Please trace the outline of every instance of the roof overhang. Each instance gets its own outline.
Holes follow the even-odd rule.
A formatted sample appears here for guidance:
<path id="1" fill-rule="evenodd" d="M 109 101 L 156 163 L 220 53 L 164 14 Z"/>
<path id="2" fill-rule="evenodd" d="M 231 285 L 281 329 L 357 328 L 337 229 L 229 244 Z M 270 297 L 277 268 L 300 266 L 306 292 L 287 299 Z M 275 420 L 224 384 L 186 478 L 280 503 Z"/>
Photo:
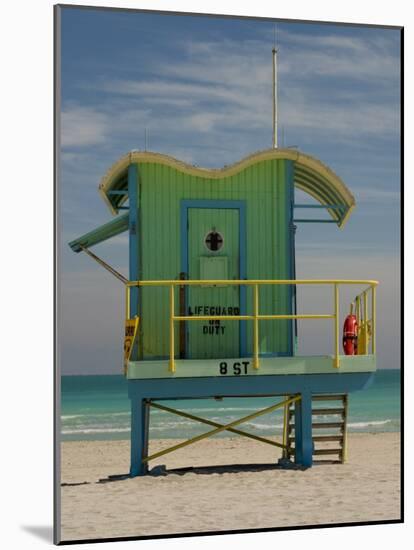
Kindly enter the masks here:
<path id="1" fill-rule="evenodd" d="M 128 230 L 129 222 L 129 214 L 123 214 L 86 234 L 70 242 L 69 245 L 74 252 L 80 252 L 84 248 L 88 248 L 111 238 Z"/>
<path id="2" fill-rule="evenodd" d="M 294 149 L 281 149 L 277 148 L 258 152 L 247 157 L 232 165 L 219 169 L 206 169 L 187 164 L 172 157 L 158 153 L 142 151 L 133 151 L 122 157 L 112 166 L 102 179 L 98 189 L 113 215 L 118 214 L 119 208 L 127 199 L 126 193 L 128 186 L 128 167 L 132 164 L 157 163 L 169 166 L 187 174 L 191 174 L 200 178 L 219 179 L 234 175 L 248 167 L 261 161 L 277 159 L 293 161 L 294 169 L 294 185 L 311 196 L 322 205 L 326 207 L 330 215 L 339 227 L 343 226 L 355 205 L 355 198 L 342 181 L 332 170 L 317 159 L 311 156 Z M 334 204 L 335 208 L 328 208 Z"/>

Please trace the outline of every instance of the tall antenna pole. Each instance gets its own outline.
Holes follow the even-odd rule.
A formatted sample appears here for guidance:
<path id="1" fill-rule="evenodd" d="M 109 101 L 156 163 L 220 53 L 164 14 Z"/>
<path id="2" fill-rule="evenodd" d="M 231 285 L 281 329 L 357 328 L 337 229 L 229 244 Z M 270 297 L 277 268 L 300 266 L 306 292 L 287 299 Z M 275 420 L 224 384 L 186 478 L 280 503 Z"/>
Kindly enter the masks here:
<path id="1" fill-rule="evenodd" d="M 276 27 L 275 25 L 274 34 L 274 46 L 272 50 L 273 66 L 273 148 L 278 148 L 278 124 L 277 101 L 277 60 L 276 37 Z"/>

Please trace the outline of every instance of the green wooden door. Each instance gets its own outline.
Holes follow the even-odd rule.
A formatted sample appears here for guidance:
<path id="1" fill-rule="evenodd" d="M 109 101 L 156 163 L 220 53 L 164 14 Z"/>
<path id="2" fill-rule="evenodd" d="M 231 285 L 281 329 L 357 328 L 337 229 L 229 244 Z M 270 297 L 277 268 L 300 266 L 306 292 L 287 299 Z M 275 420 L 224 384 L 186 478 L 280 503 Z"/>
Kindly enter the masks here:
<path id="1" fill-rule="evenodd" d="M 219 279 L 239 279 L 239 210 L 223 208 L 188 208 L 188 278 L 208 280 Z M 188 321 L 187 326 L 187 358 L 230 358 L 239 356 L 239 321 L 222 321 Z M 213 286 L 205 287 L 188 287 L 187 307 L 189 315 L 239 315 L 239 287 L 229 285 Z"/>

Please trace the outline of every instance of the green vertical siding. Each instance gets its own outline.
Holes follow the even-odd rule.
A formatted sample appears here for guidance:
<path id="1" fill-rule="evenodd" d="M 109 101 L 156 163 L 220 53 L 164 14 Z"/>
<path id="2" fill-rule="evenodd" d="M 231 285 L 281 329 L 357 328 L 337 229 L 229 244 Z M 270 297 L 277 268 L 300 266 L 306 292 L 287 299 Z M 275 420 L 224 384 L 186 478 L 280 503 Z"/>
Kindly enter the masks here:
<path id="1" fill-rule="evenodd" d="M 270 160 L 257 163 L 235 175 L 220 179 L 212 179 L 186 174 L 168 166 L 154 163 L 143 163 L 138 166 L 140 189 L 139 236 L 140 242 L 140 279 L 177 279 L 181 271 L 180 203 L 182 199 L 241 200 L 246 203 L 246 233 L 247 279 L 289 279 L 292 275 L 289 257 L 290 251 L 290 202 L 292 181 L 289 181 L 289 172 L 286 160 Z M 140 290 L 140 305 L 141 321 L 140 325 L 141 357 L 148 359 L 168 356 L 168 289 L 146 288 Z M 288 353 L 290 349 L 289 338 L 289 321 L 261 321 L 260 326 L 260 339 L 261 353 Z M 265 313 L 291 313 L 288 287 L 262 287 L 260 295 L 260 312 Z M 251 323 L 247 321 L 247 351 L 251 354 L 252 330 Z M 252 312 L 252 291 L 247 291 L 247 312 Z M 176 329 L 176 352 L 178 355 L 178 323 Z M 178 308 L 178 289 L 175 300 Z"/>

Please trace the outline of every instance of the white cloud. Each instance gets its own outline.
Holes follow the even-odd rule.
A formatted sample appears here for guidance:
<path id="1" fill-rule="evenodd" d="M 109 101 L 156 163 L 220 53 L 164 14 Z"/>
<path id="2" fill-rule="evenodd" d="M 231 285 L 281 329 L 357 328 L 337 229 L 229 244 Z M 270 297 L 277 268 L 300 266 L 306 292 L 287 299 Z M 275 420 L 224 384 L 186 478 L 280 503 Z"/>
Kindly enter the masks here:
<path id="1" fill-rule="evenodd" d="M 342 135 L 349 136 L 373 135 L 378 136 L 385 135 L 389 132 L 395 135 L 399 128 L 399 116 L 397 108 L 386 106 L 373 99 L 369 102 L 365 101 L 357 103 L 347 101 L 343 103 L 339 102 L 333 103 L 321 102 L 306 96 L 306 89 L 290 90 L 289 98 L 285 98 L 281 107 L 283 114 L 283 120 L 289 128 L 296 128 L 305 132 L 309 131 L 338 136 Z"/>
<path id="2" fill-rule="evenodd" d="M 109 126 L 109 119 L 108 114 L 99 111 L 93 108 L 84 107 L 79 105 L 72 105 L 62 110 L 61 116 L 62 134 L 62 147 L 79 147 L 100 144 L 104 143 L 107 138 L 107 134 Z"/>
<path id="3" fill-rule="evenodd" d="M 227 40 L 212 43 L 185 43 L 182 48 L 187 55 L 175 64 L 159 64 L 156 71 L 161 77 L 136 80 L 107 80 L 99 85 L 113 100 L 112 109 L 115 105 L 119 111 L 107 110 L 113 132 L 128 132 L 133 118 L 139 124 L 161 129 L 165 136 L 168 131 L 209 133 L 216 140 L 219 133 L 226 130 L 239 134 L 253 128 L 262 129 L 271 126 L 271 54 L 265 41 L 248 41 L 243 43 Z M 399 115 L 397 105 L 393 108 L 383 96 L 396 91 L 391 87 L 398 80 L 398 62 L 386 49 L 387 42 L 354 39 L 334 36 L 304 37 L 289 33 L 282 33 L 287 46 L 280 53 L 279 69 L 281 78 L 280 103 L 280 122 L 286 126 L 286 131 L 297 129 L 308 135 L 315 133 L 330 135 L 334 132 L 337 138 L 366 135 L 385 136 L 399 131 Z M 315 88 L 333 86 L 338 90 L 336 78 L 356 78 L 370 87 L 369 91 L 357 87 L 356 91 L 346 88 L 329 99 L 319 94 Z M 121 96 L 127 96 L 129 100 L 118 101 Z M 374 95 L 371 88 L 374 84 L 377 88 Z M 326 77 L 321 84 L 321 76 Z"/>
<path id="4" fill-rule="evenodd" d="M 357 202 L 361 202 L 375 204 L 382 203 L 393 204 L 400 203 L 401 199 L 401 195 L 399 191 L 389 190 L 385 189 L 371 188 L 354 188 L 352 193 L 356 196 Z"/>
<path id="5" fill-rule="evenodd" d="M 392 43 L 388 40 L 380 39 L 373 40 L 368 37 L 364 39 L 330 35 L 316 37 L 296 34 L 298 33 L 283 33 L 282 40 L 286 39 L 286 48 L 281 48 L 281 65 L 284 72 L 295 72 L 300 76 L 317 75 L 327 75 L 339 78 L 348 78 L 362 80 L 368 82 L 379 81 L 385 84 L 391 79 L 399 78 L 399 66 L 398 60 L 391 52 Z M 283 63 L 283 53 L 285 49 L 288 55 Z M 294 51 L 289 52 L 290 46 L 294 46 Z"/>

